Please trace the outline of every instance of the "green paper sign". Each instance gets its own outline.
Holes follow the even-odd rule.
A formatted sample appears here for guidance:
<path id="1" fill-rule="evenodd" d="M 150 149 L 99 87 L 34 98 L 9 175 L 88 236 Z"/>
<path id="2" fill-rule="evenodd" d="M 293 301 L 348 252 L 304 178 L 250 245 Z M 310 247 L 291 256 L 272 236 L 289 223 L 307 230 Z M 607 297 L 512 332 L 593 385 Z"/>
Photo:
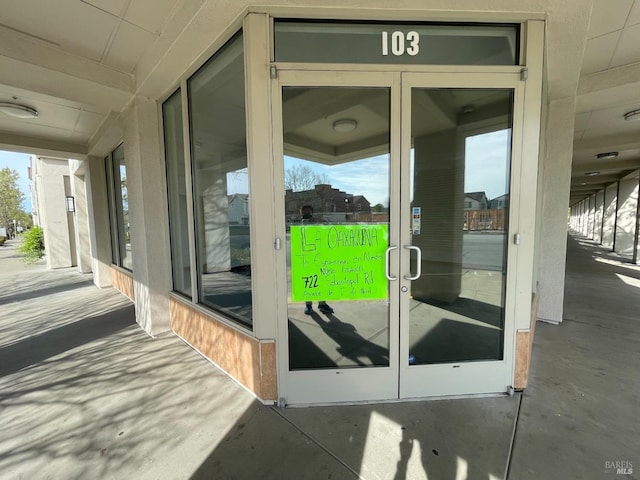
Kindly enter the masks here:
<path id="1" fill-rule="evenodd" d="M 364 225 L 314 225 L 292 226 L 290 232 L 292 301 L 352 300 L 379 300 L 387 298 L 388 291 L 385 273 L 385 252 L 388 247 L 388 226 L 384 224 Z"/>

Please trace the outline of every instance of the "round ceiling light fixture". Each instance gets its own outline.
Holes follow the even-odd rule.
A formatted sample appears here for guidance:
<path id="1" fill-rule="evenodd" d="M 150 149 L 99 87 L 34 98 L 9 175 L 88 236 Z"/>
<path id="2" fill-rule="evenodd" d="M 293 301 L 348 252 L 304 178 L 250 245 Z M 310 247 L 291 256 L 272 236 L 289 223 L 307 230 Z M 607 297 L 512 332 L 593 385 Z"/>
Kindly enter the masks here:
<path id="1" fill-rule="evenodd" d="M 594 171 L 590 172 L 586 172 L 585 175 L 588 176 L 595 176 L 600 174 L 600 172 L 598 171 Z"/>
<path id="2" fill-rule="evenodd" d="M 352 119 L 342 119 L 336 120 L 333 124 L 333 129 L 338 132 L 345 133 L 353 131 L 357 128 L 357 121 Z"/>
<path id="3" fill-rule="evenodd" d="M 15 103 L 7 102 L 0 102 L 0 112 L 13 117 L 23 119 L 32 119 L 38 117 L 38 111 L 35 109 L 28 106 Z"/>
<path id="4" fill-rule="evenodd" d="M 627 121 L 640 121 L 640 109 L 636 109 L 636 110 L 631 111 L 624 114 L 624 119 Z"/>
<path id="5" fill-rule="evenodd" d="M 609 159 L 614 158 L 618 156 L 618 152 L 607 152 L 603 153 L 598 153 L 596 156 L 597 159 Z"/>

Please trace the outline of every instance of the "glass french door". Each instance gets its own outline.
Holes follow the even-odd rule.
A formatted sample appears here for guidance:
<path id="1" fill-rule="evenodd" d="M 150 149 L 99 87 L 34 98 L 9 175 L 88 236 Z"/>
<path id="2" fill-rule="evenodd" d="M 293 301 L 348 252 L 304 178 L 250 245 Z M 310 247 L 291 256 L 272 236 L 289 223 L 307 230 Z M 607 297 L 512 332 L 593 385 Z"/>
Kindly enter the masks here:
<path id="1" fill-rule="evenodd" d="M 273 85 L 275 174 L 280 179 L 281 241 L 278 258 L 281 298 L 278 350 L 280 396 L 289 404 L 365 401 L 458 394 L 504 392 L 509 384 L 512 365 L 507 279 L 511 150 L 515 88 L 513 80 L 483 75 L 455 85 L 455 76 L 393 72 L 330 72 L 281 71 Z"/>
<path id="2" fill-rule="evenodd" d="M 505 392 L 512 383 L 514 322 L 513 307 L 514 284 L 507 281 L 513 274 L 510 244 L 510 200 L 517 182 L 512 176 L 515 107 L 520 98 L 520 82 L 516 76 L 486 74 L 461 76 L 405 73 L 402 78 L 402 117 L 401 190 L 402 216 L 400 229 L 402 250 L 400 284 L 400 353 L 399 398 Z"/>

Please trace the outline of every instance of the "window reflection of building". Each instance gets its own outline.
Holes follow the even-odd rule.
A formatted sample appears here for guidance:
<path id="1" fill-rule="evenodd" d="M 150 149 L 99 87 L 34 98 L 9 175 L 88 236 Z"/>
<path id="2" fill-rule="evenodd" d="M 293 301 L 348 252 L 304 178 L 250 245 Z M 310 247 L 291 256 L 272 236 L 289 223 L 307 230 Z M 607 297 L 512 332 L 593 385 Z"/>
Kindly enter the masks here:
<path id="1" fill-rule="evenodd" d="M 310 205 L 314 210 L 314 215 L 331 223 L 379 221 L 372 217 L 378 218 L 380 215 L 372 215 L 370 202 L 364 196 L 350 194 L 333 187 L 328 184 L 317 184 L 313 189 L 295 192 L 289 188 L 285 192 L 285 199 L 286 217 L 288 223 L 298 223 L 300 219 L 300 208 L 304 205 Z"/>
<path id="2" fill-rule="evenodd" d="M 228 196 L 228 201 L 229 205 L 228 210 L 229 222 L 230 224 L 245 225 L 249 224 L 249 194 L 234 194 Z"/>
<path id="3" fill-rule="evenodd" d="M 490 200 L 486 196 L 485 192 L 474 192 L 470 193 L 465 193 L 464 208 L 464 230 L 469 231 L 506 231 L 507 225 L 508 194 L 503 195 Z"/>

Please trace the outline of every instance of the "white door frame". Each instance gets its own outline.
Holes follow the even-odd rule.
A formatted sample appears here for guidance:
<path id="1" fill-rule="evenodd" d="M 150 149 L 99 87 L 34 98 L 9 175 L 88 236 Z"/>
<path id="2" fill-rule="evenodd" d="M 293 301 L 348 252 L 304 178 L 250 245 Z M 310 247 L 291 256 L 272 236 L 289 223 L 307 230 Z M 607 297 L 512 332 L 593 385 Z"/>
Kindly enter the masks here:
<path id="1" fill-rule="evenodd" d="M 278 306 L 278 386 L 280 397 L 284 397 L 287 404 L 351 402 L 374 400 L 389 400 L 397 398 L 398 343 L 391 341 L 389 347 L 389 367 L 370 367 L 289 371 L 286 266 L 286 248 L 277 252 L 277 277 L 279 297 Z M 274 171 L 276 226 L 282 238 L 285 232 L 284 210 L 284 197 L 278 187 L 284 185 L 282 122 L 282 87 L 290 86 L 313 87 L 382 87 L 390 89 L 390 197 L 397 198 L 399 186 L 400 130 L 400 72 L 386 72 L 374 74 L 364 72 L 323 71 L 281 71 L 272 83 Z M 396 211 L 389 214 L 396 227 L 389 228 L 389 245 L 397 245 L 399 240 L 399 205 L 395 205 Z M 389 308 L 389 339 L 398 338 L 398 309 Z M 393 287 L 390 291 L 389 306 L 398 304 L 398 289 Z M 391 271 L 397 271 L 397 256 L 391 262 Z"/>
<path id="2" fill-rule="evenodd" d="M 400 361 L 400 398 L 496 393 L 506 392 L 512 384 L 515 336 L 515 305 L 516 291 L 515 284 L 517 261 L 517 251 L 512 241 L 507 241 L 507 280 L 505 301 L 504 348 L 502 360 L 493 361 L 456 362 L 431 365 L 410 365 L 404 361 Z M 518 74 L 476 74 L 454 75 L 443 73 L 404 73 L 402 79 L 402 170 L 408 173 L 411 147 L 411 89 L 415 87 L 434 88 L 488 89 L 493 88 L 512 89 L 514 93 L 511 157 L 510 199 L 514 199 L 510 204 L 507 240 L 512 238 L 518 223 L 518 200 L 520 193 L 520 166 L 521 158 L 519 146 L 522 136 L 522 113 L 524 102 L 523 84 Z M 408 174 L 402 178 L 401 202 L 403 206 L 401 234 L 401 246 L 410 245 L 411 211 L 409 195 L 410 188 Z M 401 292 L 400 335 L 400 359 L 409 359 L 409 295 Z M 401 267 L 401 271 L 409 271 L 409 255 L 404 256 Z M 405 287 L 411 292 L 410 283 L 402 274 L 399 287 Z"/>
<path id="3" fill-rule="evenodd" d="M 282 122 L 282 86 L 319 87 L 389 87 L 391 92 L 390 187 L 390 214 L 389 244 L 400 248 L 391 253 L 391 274 L 398 277 L 389 290 L 389 367 L 381 367 L 289 371 L 286 266 L 286 249 L 277 250 L 278 332 L 277 340 L 278 392 L 284 404 L 313 404 L 388 400 L 407 398 L 505 392 L 513 381 L 515 338 L 517 249 L 509 240 L 507 260 L 507 283 L 505 303 L 504 354 L 502 360 L 416 366 L 409 366 L 407 361 L 409 349 L 409 298 L 400 289 L 411 285 L 403 277 L 409 270 L 409 254 L 401 246 L 410 244 L 409 162 L 411 145 L 411 87 L 438 88 L 493 88 L 514 89 L 510 192 L 509 239 L 518 231 L 519 220 L 524 104 L 524 85 L 515 69 L 493 73 L 463 71 L 459 66 L 448 72 L 417 73 L 413 67 L 411 72 L 368 71 L 346 71 L 343 64 L 336 69 L 317 71 L 306 66 L 296 69 L 278 71 L 278 78 L 272 81 L 272 103 L 274 176 L 274 190 L 277 233 L 281 236 L 285 233 L 284 198 L 278 186 L 284 185 Z M 401 178 L 400 171 L 408 173 Z"/>

